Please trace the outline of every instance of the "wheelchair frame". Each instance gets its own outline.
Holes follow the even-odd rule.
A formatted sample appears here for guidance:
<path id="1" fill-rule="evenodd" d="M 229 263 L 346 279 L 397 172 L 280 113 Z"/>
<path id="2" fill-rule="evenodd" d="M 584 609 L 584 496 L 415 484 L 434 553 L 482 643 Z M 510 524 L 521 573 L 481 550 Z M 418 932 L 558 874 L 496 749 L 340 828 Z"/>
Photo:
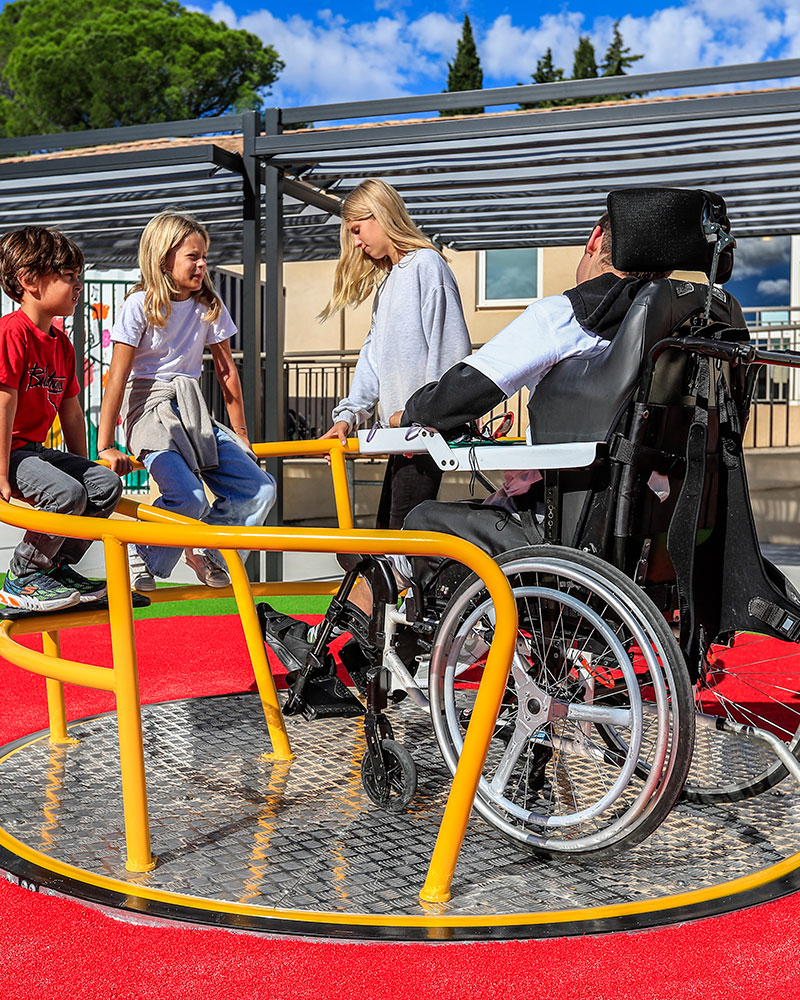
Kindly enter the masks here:
<path id="1" fill-rule="evenodd" d="M 605 753 L 626 783 L 637 774 L 642 791 L 636 794 L 623 787 L 607 805 L 602 794 L 591 808 L 574 810 L 579 817 L 586 811 L 592 823 L 603 809 L 613 809 L 609 829 L 554 838 L 546 821 L 544 832 L 521 828 L 510 813 L 532 813 L 503 798 L 505 812 L 497 808 L 489 782 L 482 777 L 475 806 L 502 831 L 544 853 L 596 854 L 638 842 L 652 832 L 666 816 L 686 783 L 693 746 L 695 719 L 686 721 L 681 684 L 698 686 L 711 643 L 719 634 L 695 610 L 690 567 L 689 580 L 679 579 L 673 592 L 680 606 L 680 650 L 677 657 L 650 617 L 638 649 L 655 648 L 658 652 L 639 687 L 662 684 L 661 727 L 668 731 L 654 737 L 652 757 L 645 759 L 639 734 L 627 740 L 614 734 L 609 718 L 624 715 L 621 709 L 606 709 L 605 721 L 598 722 L 585 692 L 595 682 L 584 683 L 583 706 L 573 703 L 557 710 L 580 720 L 575 727 L 607 728 Z M 412 756 L 396 742 L 386 712 L 391 687 L 390 674 L 422 709 L 431 709 L 437 741 L 453 774 L 459 760 L 461 721 L 454 722 L 454 681 L 442 678 L 460 668 L 441 665 L 442 649 L 456 640 L 464 642 L 465 618 L 473 623 L 488 611 L 485 603 L 475 612 L 481 582 L 469 579 L 452 598 L 430 643 L 431 678 L 436 682 L 426 695 L 394 648 L 399 627 L 424 625 L 424 617 L 397 611 L 397 590 L 382 558 L 373 557 L 350 567 L 334 604 L 334 619 L 360 571 L 369 575 L 375 603 L 384 613 L 373 614 L 369 639 L 379 651 L 367 669 L 366 751 L 361 774 L 369 797 L 384 808 L 404 809 L 410 802 L 417 779 Z M 569 561 L 585 571 L 598 588 L 623 586 L 616 576 L 611 585 L 585 553 L 562 545 L 562 474 L 610 460 L 609 441 L 582 441 L 562 444 L 482 443 L 451 447 L 435 429 L 416 427 L 358 432 L 360 454 L 428 453 L 443 471 L 482 471 L 539 468 L 543 477 L 543 545 L 532 551 L 548 573 L 570 574 Z M 744 331 L 711 325 L 705 328 L 692 327 L 687 335 L 662 339 L 650 350 L 635 406 L 647 416 L 657 363 L 665 351 L 676 349 L 720 372 L 723 365 L 738 378 L 738 398 L 715 400 L 715 406 L 729 407 L 724 419 L 747 418 L 759 364 L 800 367 L 800 352 L 764 350 L 741 340 Z M 735 788 L 689 788 L 685 795 L 699 801 L 731 800 L 759 793 L 789 773 L 800 783 L 800 726 L 788 742 L 763 727 L 697 711 L 696 725 L 764 746 L 774 758 L 762 777 Z M 647 538 L 632 562 L 627 540 L 638 511 L 635 483 L 643 468 L 631 451 L 628 463 L 616 462 L 614 484 L 623 497 L 614 514 L 614 537 L 606 575 L 622 571 L 633 586 L 644 587 L 651 539 Z M 559 700 L 523 677 L 518 648 L 511 670 L 516 716 L 509 747 L 523 729 L 529 739 L 548 724 L 548 714 Z M 531 593 L 544 593 L 539 576 L 531 587 L 532 570 L 518 551 L 498 561 L 506 574 L 519 603 Z M 772 608 L 772 622 L 762 619 L 764 633 L 800 642 L 800 626 L 794 634 L 775 615 L 782 612 L 789 625 L 793 607 L 800 617 L 800 603 L 788 587 L 777 609 Z M 589 740 L 557 738 L 547 752 L 562 754 L 570 741 L 578 753 L 599 756 Z M 742 625 L 725 618 L 723 632 L 754 626 L 752 600 Z M 684 494 L 697 490 L 697 475 L 692 488 L 682 488 L 674 516 L 688 509 Z M 686 459 L 687 473 L 698 456 L 689 432 Z M 638 455 L 648 452 L 643 471 L 652 467 L 654 449 L 642 447 Z M 695 542 L 697 517 L 682 534 Z M 505 702 L 494 734 L 502 731 Z M 672 608 L 658 607 L 665 623 Z M 692 502 L 698 510 L 705 485 Z M 619 805 L 626 793 L 634 806 Z M 590 610 L 593 597 L 580 606 Z M 628 627 L 635 633 L 642 621 Z M 753 525 L 747 500 L 746 513 Z M 626 599 L 636 602 L 629 590 Z"/>

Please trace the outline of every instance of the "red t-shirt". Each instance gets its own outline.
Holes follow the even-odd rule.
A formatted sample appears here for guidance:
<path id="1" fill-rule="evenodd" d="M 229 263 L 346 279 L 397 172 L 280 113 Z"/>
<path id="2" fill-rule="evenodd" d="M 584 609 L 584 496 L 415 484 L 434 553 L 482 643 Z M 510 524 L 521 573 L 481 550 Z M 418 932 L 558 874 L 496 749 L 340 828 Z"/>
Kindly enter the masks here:
<path id="1" fill-rule="evenodd" d="M 30 442 L 43 443 L 50 429 L 63 399 L 79 395 L 80 387 L 76 376 L 74 350 L 65 332 L 54 327 L 47 333 L 40 331 L 21 309 L 0 318 L 0 383 L 17 390 L 18 396 L 12 436 L 12 450 Z"/>

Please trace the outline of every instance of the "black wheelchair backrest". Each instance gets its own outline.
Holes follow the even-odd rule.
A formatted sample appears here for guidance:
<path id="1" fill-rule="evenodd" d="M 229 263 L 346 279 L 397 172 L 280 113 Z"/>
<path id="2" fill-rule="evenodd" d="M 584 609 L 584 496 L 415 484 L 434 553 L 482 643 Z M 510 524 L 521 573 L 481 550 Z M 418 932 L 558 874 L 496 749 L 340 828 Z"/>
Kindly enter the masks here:
<path id="1" fill-rule="evenodd" d="M 594 358 L 565 360 L 554 367 L 537 387 L 530 403 L 530 435 L 533 444 L 545 444 L 607 440 L 630 403 L 639 383 L 645 361 L 652 347 L 702 315 L 707 291 L 707 285 L 672 279 L 660 279 L 648 283 L 641 288 L 609 347 Z M 712 318 L 729 326 L 744 327 L 745 323 L 738 303 L 725 290 L 714 288 Z"/>

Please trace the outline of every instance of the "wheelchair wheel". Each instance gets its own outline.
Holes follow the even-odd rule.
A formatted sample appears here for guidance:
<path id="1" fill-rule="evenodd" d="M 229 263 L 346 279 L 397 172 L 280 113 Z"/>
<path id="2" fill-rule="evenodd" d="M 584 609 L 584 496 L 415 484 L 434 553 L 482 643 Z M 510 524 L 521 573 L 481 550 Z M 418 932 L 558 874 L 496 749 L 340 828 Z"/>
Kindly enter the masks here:
<path id="1" fill-rule="evenodd" d="M 476 798 L 476 807 L 487 820 L 510 837 L 541 853 L 579 856 L 609 853 L 641 841 L 661 823 L 680 794 L 692 756 L 694 717 L 691 690 L 683 659 L 668 625 L 650 600 L 621 572 L 589 554 L 558 546 L 538 546 L 506 553 L 498 559 L 515 595 L 519 617 L 517 649 Z M 457 591 L 445 612 L 434 642 L 429 691 L 434 729 L 449 770 L 455 771 L 494 629 L 494 609 L 482 582 L 472 575 Z"/>
<path id="2" fill-rule="evenodd" d="M 796 644 L 774 640 L 750 633 L 738 633 L 731 648 L 712 647 L 696 690 L 697 709 L 701 716 L 725 719 L 765 730 L 781 739 L 796 758 L 800 759 L 800 652 Z M 695 757 L 685 788 L 686 799 L 699 802 L 734 802 L 760 794 L 781 781 L 789 773 L 771 749 L 723 732 L 698 724 Z"/>
<path id="3" fill-rule="evenodd" d="M 388 784 L 385 793 L 379 789 L 372 760 L 368 752 L 364 754 L 361 766 L 362 783 L 367 795 L 374 804 L 393 812 L 403 812 L 413 799 L 417 785 L 417 770 L 412 756 L 403 746 L 392 739 L 386 738 L 381 741 L 381 749 L 387 774 Z"/>

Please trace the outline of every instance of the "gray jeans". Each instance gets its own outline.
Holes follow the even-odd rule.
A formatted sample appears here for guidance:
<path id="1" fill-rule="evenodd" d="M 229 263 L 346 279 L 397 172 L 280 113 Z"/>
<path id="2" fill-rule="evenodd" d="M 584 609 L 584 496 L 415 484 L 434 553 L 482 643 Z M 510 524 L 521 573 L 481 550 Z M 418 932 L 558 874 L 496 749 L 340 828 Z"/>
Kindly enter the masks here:
<path id="1" fill-rule="evenodd" d="M 37 509 L 57 513 L 107 518 L 114 510 L 122 492 L 122 479 L 109 469 L 74 454 L 45 447 L 41 444 L 31 443 L 10 452 L 9 479 L 15 495 Z M 51 569 L 55 563 L 78 563 L 91 544 L 90 540 L 69 538 L 28 531 L 14 551 L 9 568 L 14 575 L 21 578 Z"/>

